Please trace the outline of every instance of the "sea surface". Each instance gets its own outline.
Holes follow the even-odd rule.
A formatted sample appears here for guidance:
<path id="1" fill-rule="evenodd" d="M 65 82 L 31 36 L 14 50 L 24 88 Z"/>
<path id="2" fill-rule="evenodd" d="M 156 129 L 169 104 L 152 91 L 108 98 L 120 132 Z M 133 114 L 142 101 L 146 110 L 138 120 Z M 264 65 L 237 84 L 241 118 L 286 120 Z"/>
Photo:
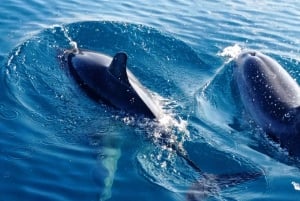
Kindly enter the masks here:
<path id="1" fill-rule="evenodd" d="M 233 84 L 232 69 L 232 59 L 241 51 L 251 49 L 263 52 L 276 60 L 300 83 L 300 0 L 235 0 L 231 1 L 219 0 L 212 1 L 194 0 L 121 1 L 117 0 L 51 0 L 2 0 L 0 6 L 0 165 L 0 201 L 121 201 L 143 200 L 176 201 L 214 200 L 223 201 L 300 201 L 300 160 L 290 156 L 277 144 L 269 140 L 247 113 Z M 131 116 L 101 103 L 91 100 L 76 83 L 66 67 L 62 65 L 62 52 L 73 46 L 100 52 L 112 56 L 121 50 L 128 54 L 128 67 L 164 110 L 164 119 L 158 122 Z"/>

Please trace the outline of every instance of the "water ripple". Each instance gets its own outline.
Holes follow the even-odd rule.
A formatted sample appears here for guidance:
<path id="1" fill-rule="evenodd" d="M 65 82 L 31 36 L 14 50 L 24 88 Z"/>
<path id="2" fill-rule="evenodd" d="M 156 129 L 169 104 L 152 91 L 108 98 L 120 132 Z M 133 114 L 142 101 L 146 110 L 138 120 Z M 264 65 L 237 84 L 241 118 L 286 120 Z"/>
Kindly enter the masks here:
<path id="1" fill-rule="evenodd" d="M 5 120 L 14 120 L 18 119 L 19 115 L 20 116 L 19 112 L 15 109 L 10 109 L 9 106 L 4 105 L 6 104 L 0 104 L 0 118 L 4 119 Z"/>

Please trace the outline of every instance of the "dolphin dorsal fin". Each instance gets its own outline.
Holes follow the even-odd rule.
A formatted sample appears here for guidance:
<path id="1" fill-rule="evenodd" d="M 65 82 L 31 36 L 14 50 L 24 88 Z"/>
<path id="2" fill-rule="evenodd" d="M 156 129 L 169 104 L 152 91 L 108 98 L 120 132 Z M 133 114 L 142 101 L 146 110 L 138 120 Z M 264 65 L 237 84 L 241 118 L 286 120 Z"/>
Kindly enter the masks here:
<path id="1" fill-rule="evenodd" d="M 119 52 L 114 56 L 112 61 L 109 67 L 109 69 L 110 73 L 123 83 L 128 84 L 129 84 L 129 82 L 126 70 L 127 58 L 127 54 L 123 52 Z"/>

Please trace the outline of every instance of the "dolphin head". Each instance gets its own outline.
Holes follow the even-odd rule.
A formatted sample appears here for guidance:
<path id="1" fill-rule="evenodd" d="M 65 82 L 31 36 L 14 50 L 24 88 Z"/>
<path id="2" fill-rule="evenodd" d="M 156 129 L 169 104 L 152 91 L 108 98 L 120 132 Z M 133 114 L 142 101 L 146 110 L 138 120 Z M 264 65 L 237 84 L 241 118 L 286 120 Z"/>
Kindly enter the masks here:
<path id="1" fill-rule="evenodd" d="M 238 65 L 242 65 L 243 62 L 246 62 L 244 61 L 252 57 L 254 58 L 254 57 L 258 55 L 256 54 L 260 54 L 258 52 L 254 51 L 253 51 L 249 50 L 251 51 L 247 51 L 240 53 L 242 54 L 239 54 L 236 60 L 238 64 Z"/>
<path id="2" fill-rule="evenodd" d="M 276 61 L 270 57 L 262 53 L 255 51 L 245 51 L 236 58 L 234 71 L 234 75 L 240 94 L 241 100 L 245 108 L 256 123 L 267 133 L 274 139 L 278 139 L 283 148 L 287 148 L 292 153 L 300 152 L 298 144 L 300 140 L 300 88 L 298 84 L 284 68 Z"/>
<path id="3" fill-rule="evenodd" d="M 236 66 L 241 69 L 239 70 L 244 70 L 244 74 L 250 75 L 252 74 L 259 73 L 263 73 L 263 71 L 268 70 L 275 67 L 277 68 L 280 66 L 276 61 L 265 55 L 259 52 L 252 50 L 250 50 L 248 51 L 243 52 L 237 57 L 236 62 Z"/>

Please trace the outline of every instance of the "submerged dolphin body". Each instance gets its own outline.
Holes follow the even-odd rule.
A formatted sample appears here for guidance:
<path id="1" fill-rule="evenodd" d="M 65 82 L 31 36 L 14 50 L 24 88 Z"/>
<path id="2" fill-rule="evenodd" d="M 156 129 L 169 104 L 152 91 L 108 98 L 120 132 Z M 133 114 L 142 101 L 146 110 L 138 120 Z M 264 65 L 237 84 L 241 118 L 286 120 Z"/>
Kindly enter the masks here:
<path id="1" fill-rule="evenodd" d="M 142 115 L 149 118 L 160 118 L 162 112 L 161 112 L 160 108 L 153 100 L 149 93 L 126 67 L 127 61 L 127 55 L 121 51 L 112 58 L 106 55 L 91 51 L 76 49 L 71 50 L 65 51 L 64 58 L 66 59 L 71 73 L 76 80 L 87 93 L 91 97 L 96 100 L 101 100 L 105 103 L 128 113 Z"/>
<path id="2" fill-rule="evenodd" d="M 298 84 L 281 65 L 271 58 L 261 53 L 254 51 L 248 51 L 240 54 L 236 60 L 236 66 L 234 69 L 234 76 L 240 93 L 241 99 L 243 104 L 254 120 L 269 136 L 277 141 L 293 155 L 300 155 L 300 88 Z"/>
<path id="3" fill-rule="evenodd" d="M 99 142 L 96 142 L 100 145 L 97 157 L 98 159 L 95 167 L 92 172 L 92 175 L 95 182 L 100 188 L 99 201 L 103 201 L 107 200 L 111 198 L 112 191 L 112 187 L 114 182 L 115 176 L 115 172 L 117 171 L 118 161 L 121 156 L 122 139 L 121 138 L 119 133 L 115 134 L 102 135 Z"/>
<path id="4" fill-rule="evenodd" d="M 244 173 L 223 174 L 219 175 L 209 174 L 204 173 L 202 179 L 201 179 L 193 184 L 187 193 L 186 200 L 189 201 L 203 201 L 212 196 L 218 196 L 218 195 L 221 189 L 222 190 L 236 186 L 245 182 L 251 181 L 262 176 L 262 174 L 258 172 L 242 172 Z"/>

